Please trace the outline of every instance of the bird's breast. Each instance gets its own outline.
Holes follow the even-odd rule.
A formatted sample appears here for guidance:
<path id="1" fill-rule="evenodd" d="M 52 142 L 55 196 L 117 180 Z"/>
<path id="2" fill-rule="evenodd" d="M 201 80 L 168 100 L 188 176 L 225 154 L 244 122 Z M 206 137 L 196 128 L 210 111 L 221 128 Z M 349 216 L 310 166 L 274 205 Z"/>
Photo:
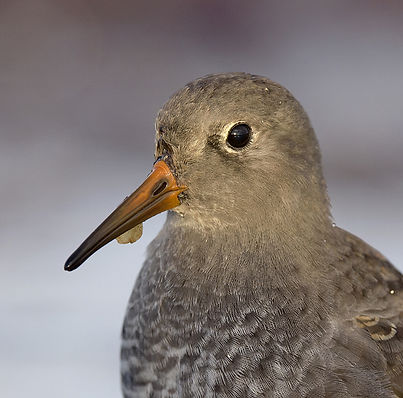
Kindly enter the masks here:
<path id="1" fill-rule="evenodd" d="M 235 389 L 243 392 L 245 397 L 250 396 L 249 386 L 261 392 L 276 388 L 276 381 L 299 368 L 300 355 L 314 338 L 319 339 L 322 328 L 316 327 L 313 312 L 307 310 L 310 304 L 307 290 L 288 292 L 279 287 L 270 289 L 253 288 L 253 283 L 245 285 L 243 289 L 228 289 L 230 280 L 216 279 L 200 278 L 198 283 L 191 279 L 191 274 L 183 272 L 183 268 L 193 258 L 189 255 L 179 260 L 178 253 L 162 256 L 161 248 L 157 248 L 143 267 L 130 300 L 123 328 L 122 356 L 122 381 L 124 390 L 141 392 L 149 388 L 158 396 L 172 395 L 185 396 L 222 396 Z M 275 359 L 290 353 L 290 361 L 281 364 Z M 224 369 L 227 375 L 223 379 Z"/>

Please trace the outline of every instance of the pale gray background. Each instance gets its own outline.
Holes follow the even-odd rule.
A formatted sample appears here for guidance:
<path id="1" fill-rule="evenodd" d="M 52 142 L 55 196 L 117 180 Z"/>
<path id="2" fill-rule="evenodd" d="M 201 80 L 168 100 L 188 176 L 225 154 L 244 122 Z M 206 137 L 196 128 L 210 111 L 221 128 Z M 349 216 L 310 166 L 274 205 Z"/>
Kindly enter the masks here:
<path id="1" fill-rule="evenodd" d="M 308 112 L 319 136 L 336 222 L 380 249 L 402 270 L 403 264 L 403 101 L 403 2 L 396 0 L 227 1 L 199 0 L 150 1 L 98 0 L 0 0 L 0 173 L 1 191 L 0 230 L 1 275 L 0 280 L 0 396 L 10 398 L 23 397 L 119 398 L 119 334 L 127 300 L 144 255 L 145 248 L 162 224 L 164 216 L 147 221 L 143 238 L 135 245 L 121 246 L 113 242 L 95 255 L 78 271 L 68 274 L 61 269 L 66 258 L 98 223 L 129 193 L 138 185 L 151 168 L 153 160 L 154 115 L 172 92 L 193 78 L 212 72 L 245 71 L 266 75 L 288 87 L 302 103 Z"/>

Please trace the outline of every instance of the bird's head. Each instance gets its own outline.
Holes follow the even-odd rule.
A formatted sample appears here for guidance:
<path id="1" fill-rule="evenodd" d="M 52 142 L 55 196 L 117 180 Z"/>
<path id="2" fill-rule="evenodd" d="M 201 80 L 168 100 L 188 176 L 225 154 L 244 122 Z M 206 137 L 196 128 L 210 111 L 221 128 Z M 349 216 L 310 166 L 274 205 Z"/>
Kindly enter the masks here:
<path id="1" fill-rule="evenodd" d="M 172 96 L 159 113 L 156 123 L 156 148 L 154 169 L 145 182 L 106 219 L 67 261 L 65 267 L 68 271 L 75 269 L 93 253 L 108 242 L 154 215 L 166 210 L 172 210 L 183 225 L 205 231 L 230 230 L 239 232 L 251 229 L 257 231 L 279 233 L 286 230 L 294 229 L 296 233 L 309 233 L 309 226 L 331 224 L 325 183 L 322 175 L 319 149 L 315 135 L 305 112 L 296 99 L 283 87 L 263 77 L 240 73 L 207 76 L 191 82 Z"/>

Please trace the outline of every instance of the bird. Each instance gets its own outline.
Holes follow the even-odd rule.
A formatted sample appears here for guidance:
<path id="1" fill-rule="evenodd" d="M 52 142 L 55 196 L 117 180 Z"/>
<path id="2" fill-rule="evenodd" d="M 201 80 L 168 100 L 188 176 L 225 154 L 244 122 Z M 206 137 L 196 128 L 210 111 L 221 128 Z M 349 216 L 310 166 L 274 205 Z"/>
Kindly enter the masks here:
<path id="1" fill-rule="evenodd" d="M 153 169 L 142 185 L 131 195 L 91 234 L 66 262 L 65 269 L 72 272 L 98 249 L 114 239 L 136 230 L 146 219 L 167 210 L 166 224 L 148 247 L 147 257 L 137 278 L 127 308 L 122 330 L 121 355 L 121 387 L 124 398 L 207 397 L 270 397 L 276 398 L 309 397 L 339 398 L 348 397 L 382 398 L 403 397 L 403 276 L 385 257 L 359 238 L 337 226 L 332 218 L 317 138 L 305 110 L 287 89 L 265 77 L 242 72 L 208 75 L 194 80 L 172 95 L 159 112 L 156 121 L 156 145 Z"/>

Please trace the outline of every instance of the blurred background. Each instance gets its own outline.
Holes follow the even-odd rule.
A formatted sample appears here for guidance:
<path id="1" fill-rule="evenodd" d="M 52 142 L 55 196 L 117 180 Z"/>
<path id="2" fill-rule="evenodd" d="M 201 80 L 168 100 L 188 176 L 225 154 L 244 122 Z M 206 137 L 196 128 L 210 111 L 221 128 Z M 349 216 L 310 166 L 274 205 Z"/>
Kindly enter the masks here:
<path id="1" fill-rule="evenodd" d="M 108 244 L 75 273 L 63 272 L 64 261 L 93 228 L 142 181 L 153 165 L 154 116 L 171 94 L 190 80 L 209 73 L 243 71 L 264 75 L 286 86 L 300 100 L 310 116 L 322 147 L 324 167 L 337 224 L 355 233 L 379 249 L 402 270 L 403 266 L 403 4 L 400 0 L 275 1 L 159 0 L 155 1 L 103 0 L 0 0 L 0 234 L 1 271 L 0 284 L 0 396 L 9 398 L 30 397 L 112 398 L 120 396 L 119 373 L 119 337 L 126 304 L 147 246 L 164 221 L 164 214 L 146 222 L 143 239 L 133 245 Z"/>

